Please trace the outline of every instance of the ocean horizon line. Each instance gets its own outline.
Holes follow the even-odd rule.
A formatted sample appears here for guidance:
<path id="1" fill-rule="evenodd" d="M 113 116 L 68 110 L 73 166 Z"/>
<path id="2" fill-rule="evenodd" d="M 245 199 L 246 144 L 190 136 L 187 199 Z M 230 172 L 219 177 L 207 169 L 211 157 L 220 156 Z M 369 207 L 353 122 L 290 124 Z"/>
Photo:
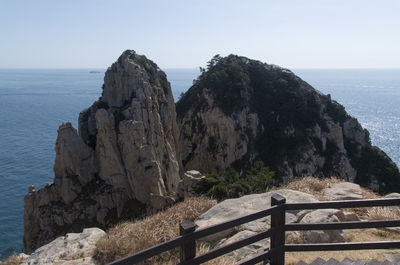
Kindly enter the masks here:
<path id="1" fill-rule="evenodd" d="M 109 68 L 93 67 L 75 67 L 77 68 L 67 67 L 44 68 L 16 67 L 0 67 L 0 70 L 90 70 L 100 70 L 105 71 Z M 338 67 L 332 68 L 328 68 L 320 67 L 322 68 L 314 67 L 293 67 L 295 68 L 282 67 L 284 68 L 292 70 L 378 70 L 376 71 L 383 70 L 400 70 L 400 68 L 381 67 L 375 68 L 356 68 L 346 67 L 336 68 Z M 187 68 L 179 67 L 168 67 L 164 68 L 160 68 L 160 69 L 165 70 L 199 70 L 200 72 L 200 67 L 185 67 Z"/>

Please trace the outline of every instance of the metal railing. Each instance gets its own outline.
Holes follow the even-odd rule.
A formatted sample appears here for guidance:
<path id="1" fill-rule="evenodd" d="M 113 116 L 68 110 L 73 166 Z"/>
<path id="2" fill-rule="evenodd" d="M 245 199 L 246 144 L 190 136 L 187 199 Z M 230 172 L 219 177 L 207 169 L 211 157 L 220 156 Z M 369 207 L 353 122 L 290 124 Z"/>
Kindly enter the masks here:
<path id="1" fill-rule="evenodd" d="M 303 224 L 295 223 L 285 224 L 285 215 L 287 210 L 325 209 L 340 208 L 374 207 L 381 206 L 400 206 L 400 198 L 359 200 L 303 203 L 286 203 L 286 199 L 282 196 L 274 193 L 271 197 L 271 208 L 241 217 L 222 223 L 204 228 L 196 229 L 196 225 L 192 222 L 183 222 L 180 226 L 180 236 L 129 256 L 113 262 L 108 265 L 132 265 L 177 247 L 181 248 L 180 263 L 177 265 L 195 265 L 203 263 L 228 253 L 266 238 L 271 238 L 270 248 L 259 254 L 242 261 L 237 265 L 250 265 L 262 262 L 268 262 L 272 265 L 284 265 L 285 261 L 285 252 L 318 251 L 355 250 L 370 249 L 383 249 L 400 248 L 400 241 L 378 242 L 325 243 L 305 244 L 285 244 L 285 231 L 355 229 L 393 227 L 400 227 L 400 220 L 358 221 L 330 223 L 321 223 Z M 196 240 L 262 218 L 267 216 L 271 216 L 271 229 L 212 250 L 204 254 L 196 256 Z"/>

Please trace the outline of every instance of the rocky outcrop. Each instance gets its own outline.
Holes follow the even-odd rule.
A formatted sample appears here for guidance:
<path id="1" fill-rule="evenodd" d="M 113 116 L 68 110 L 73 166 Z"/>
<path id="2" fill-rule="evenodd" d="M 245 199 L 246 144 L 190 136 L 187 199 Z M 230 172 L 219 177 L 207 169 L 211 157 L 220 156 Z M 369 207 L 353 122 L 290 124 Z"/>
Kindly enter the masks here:
<path id="1" fill-rule="evenodd" d="M 326 188 L 321 192 L 323 192 L 323 196 L 328 200 L 355 200 L 362 199 L 362 192 L 360 187 L 358 184 L 347 182 L 340 182 L 342 183 L 337 183 L 331 184 Z"/>
<path id="2" fill-rule="evenodd" d="M 313 196 L 309 194 L 297 191 L 286 189 L 282 189 L 260 194 L 247 195 L 236 199 L 227 199 L 214 206 L 198 217 L 195 221 L 196 225 L 200 228 L 211 226 L 270 208 L 271 204 L 271 195 L 278 194 L 286 198 L 287 203 L 312 202 L 319 201 Z M 203 238 L 216 248 L 227 245 L 236 241 L 244 239 L 265 231 L 271 228 L 271 221 L 270 216 L 268 216 L 219 233 Z M 354 220 L 359 220 L 357 215 L 353 212 L 345 212 L 335 209 L 319 209 L 317 210 L 287 210 L 285 223 L 309 223 L 340 222 Z M 303 232 L 286 232 L 286 238 L 287 242 L 306 243 L 336 242 L 345 242 L 345 234 L 343 230 L 311 230 Z M 225 255 L 226 259 L 235 261 L 242 260 L 265 250 L 270 247 L 270 239 L 268 238 L 249 245 Z"/>
<path id="3" fill-rule="evenodd" d="M 308 213 L 298 221 L 301 223 L 329 223 L 336 222 L 345 221 L 345 216 L 341 210 L 331 209 L 320 209 L 318 210 L 312 211 Z M 345 241 L 344 234 L 343 230 L 311 230 L 305 232 L 305 237 L 307 242 L 320 243 L 324 243 L 343 242 Z"/>
<path id="4" fill-rule="evenodd" d="M 267 238 L 251 244 L 226 254 L 224 256 L 225 259 L 238 261 L 248 257 L 252 256 L 269 248 L 270 246 L 270 240 L 271 239 Z M 237 233 L 231 237 L 226 239 L 222 239 L 217 245 L 216 248 L 225 246 L 227 245 L 246 238 L 256 235 L 258 233 L 248 230 L 244 230 Z"/>
<path id="5" fill-rule="evenodd" d="M 385 153 L 378 148 L 371 146 L 368 131 L 362 128 L 356 119 L 347 114 L 343 106 L 331 99 L 330 95 L 323 95 L 289 70 L 235 55 L 225 57 L 215 56 L 192 86 L 181 98 L 177 104 L 178 123 L 180 128 L 180 149 L 185 170 L 198 170 L 204 173 L 224 173 L 228 167 L 233 167 L 240 173 L 251 167 L 255 160 L 262 160 L 264 164 L 276 172 L 276 180 L 286 182 L 296 177 L 305 176 L 337 177 L 371 187 L 380 192 L 400 190 L 400 174 L 398 168 Z"/>
<path id="6" fill-rule="evenodd" d="M 33 264 L 42 265 L 48 264 L 69 265 L 94 265 L 96 263 L 93 257 L 97 242 L 101 237 L 105 235 L 104 231 L 98 228 L 88 228 L 79 233 L 69 233 L 64 236 L 59 237 L 51 242 L 39 248 L 30 255 L 24 257 L 24 261 L 21 265 L 29 265 Z"/>
<path id="7" fill-rule="evenodd" d="M 217 224 L 249 214 L 264 210 L 271 207 L 271 198 L 272 194 L 278 194 L 285 197 L 287 202 L 314 202 L 318 201 L 314 196 L 301 192 L 283 189 L 265 193 L 248 195 L 235 199 L 228 199 L 216 205 L 197 218 L 195 222 L 198 227 L 201 228 Z M 243 224 L 240 229 L 256 232 L 264 231 L 270 227 L 270 217 L 262 218 L 249 223 Z M 206 237 L 207 241 L 214 241 L 226 237 L 236 231 L 233 229 L 229 229 L 222 232 Z M 300 211 L 291 210 L 286 212 L 286 223 L 295 222 L 297 219 L 296 215 Z"/>
<path id="8" fill-rule="evenodd" d="M 85 227 L 95 226 L 105 228 L 123 218 L 134 218 L 146 208 L 150 211 L 164 208 L 174 202 L 177 198 L 178 187 L 180 179 L 180 157 L 178 147 L 178 130 L 176 119 L 175 106 L 170 86 L 164 73 L 151 61 L 144 56 L 128 50 L 105 73 L 102 97 L 90 107 L 82 112 L 79 117 L 79 134 L 69 122 L 60 126 L 55 148 L 56 154 L 54 169 L 55 181 L 36 191 L 31 187 L 24 200 L 24 251 L 28 253 L 66 232 L 79 232 Z"/>
<path id="9" fill-rule="evenodd" d="M 179 197 L 184 198 L 196 196 L 198 196 L 198 192 L 197 191 L 199 188 L 201 181 L 205 179 L 205 176 L 203 175 L 198 171 L 194 170 L 191 170 L 184 173 L 183 178 L 179 183 L 179 187 L 178 192 Z"/>

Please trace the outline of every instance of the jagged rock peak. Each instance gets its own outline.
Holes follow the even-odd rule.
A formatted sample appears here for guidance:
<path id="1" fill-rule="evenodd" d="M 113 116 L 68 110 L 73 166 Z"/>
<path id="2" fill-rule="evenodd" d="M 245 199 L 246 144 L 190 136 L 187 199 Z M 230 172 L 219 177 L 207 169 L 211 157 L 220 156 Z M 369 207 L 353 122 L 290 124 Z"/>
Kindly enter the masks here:
<path id="1" fill-rule="evenodd" d="M 161 71 L 155 63 L 148 59 L 143 55 L 139 55 L 132 50 L 126 50 L 107 71 L 105 75 L 102 98 L 104 102 L 108 104 L 111 107 L 122 107 L 130 103 L 131 99 L 136 96 L 136 92 L 144 83 L 148 83 L 155 89 L 162 89 L 166 97 L 170 98 L 172 95 L 169 84 L 163 71 Z M 141 100 L 144 98 L 138 98 Z"/>
<path id="2" fill-rule="evenodd" d="M 204 173 L 222 173 L 231 166 L 241 171 L 259 159 L 275 171 L 278 179 L 287 181 L 295 177 L 312 175 L 329 177 L 336 176 L 370 186 L 380 191 L 400 190 L 400 175 L 397 167 L 385 153 L 378 148 L 371 146 L 368 131 L 362 128 L 356 119 L 347 114 L 343 106 L 331 99 L 330 95 L 323 95 L 289 70 L 236 55 L 221 57 L 216 55 L 208 64 L 194 84 L 181 98 L 177 103 L 178 122 L 180 129 L 180 147 L 182 160 L 185 170 L 198 170 Z"/>
<path id="3" fill-rule="evenodd" d="M 177 199 L 178 187 L 181 176 L 181 165 L 178 144 L 179 135 L 176 120 L 175 106 L 170 85 L 164 72 L 159 69 L 156 64 L 144 56 L 129 50 L 124 52 L 105 74 L 102 97 L 90 107 L 79 114 L 79 134 L 70 123 L 62 124 L 59 129 L 55 148 L 56 156 L 54 168 L 55 178 L 54 182 L 36 191 L 32 187 L 24 200 L 24 251 L 28 253 L 57 237 L 68 232 L 77 232 L 86 227 L 93 226 L 106 228 L 123 218 L 135 218 L 145 208 L 150 211 L 164 208 Z"/>
<path id="4" fill-rule="evenodd" d="M 180 174 L 180 162 L 178 148 L 178 134 L 174 101 L 169 83 L 164 72 L 159 69 L 157 65 L 143 55 L 139 55 L 131 50 L 126 50 L 118 59 L 105 73 L 102 97 L 89 108 L 80 114 L 79 123 L 79 132 L 83 140 L 95 150 L 99 163 L 99 175 L 106 183 L 123 188 L 129 187 L 128 194 L 144 203 L 148 203 L 152 194 L 158 196 L 176 193 Z"/>

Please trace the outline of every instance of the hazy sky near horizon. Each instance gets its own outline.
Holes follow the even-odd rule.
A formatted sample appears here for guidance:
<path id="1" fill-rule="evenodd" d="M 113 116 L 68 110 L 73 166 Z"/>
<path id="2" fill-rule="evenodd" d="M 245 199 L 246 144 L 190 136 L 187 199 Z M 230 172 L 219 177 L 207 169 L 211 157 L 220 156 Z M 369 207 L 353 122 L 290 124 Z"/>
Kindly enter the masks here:
<path id="1" fill-rule="evenodd" d="M 170 0 L 166 1 L 144 0 L 137 1 L 119 0 L 73 0 L 65 1 L 43 0 L 0 0 L 0 68 L 107 68 L 125 49 L 133 49 L 153 60 L 162 68 L 195 68 L 205 65 L 214 54 L 228 55 L 232 53 L 291 68 L 400 68 L 400 0 L 251 0 L 247 1 L 225 0 Z"/>

